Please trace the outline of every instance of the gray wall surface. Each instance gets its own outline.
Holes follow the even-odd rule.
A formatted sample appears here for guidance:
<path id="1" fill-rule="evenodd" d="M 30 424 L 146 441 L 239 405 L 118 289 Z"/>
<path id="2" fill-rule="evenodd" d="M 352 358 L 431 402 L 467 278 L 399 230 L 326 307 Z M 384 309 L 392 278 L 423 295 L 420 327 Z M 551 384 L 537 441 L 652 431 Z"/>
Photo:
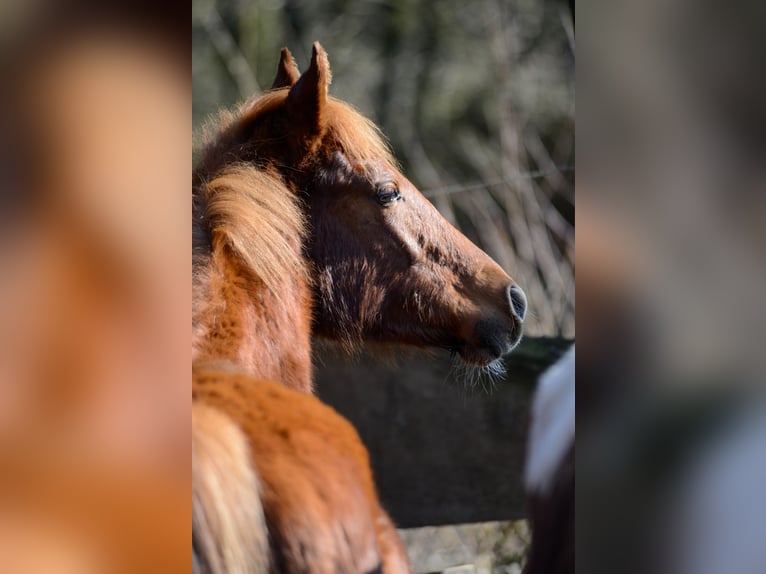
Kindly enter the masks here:
<path id="1" fill-rule="evenodd" d="M 572 342 L 561 339 L 528 338 L 506 359 L 507 377 L 493 386 L 466 388 L 465 381 L 451 371 L 449 357 L 439 355 L 402 359 L 395 365 L 386 365 L 365 355 L 353 363 L 326 350 L 318 354 L 316 378 L 319 396 L 353 422 L 369 450 L 381 498 L 398 526 L 404 528 L 420 526 L 517 519 L 525 516 L 525 500 L 521 480 L 528 422 L 528 407 L 537 378 Z"/>

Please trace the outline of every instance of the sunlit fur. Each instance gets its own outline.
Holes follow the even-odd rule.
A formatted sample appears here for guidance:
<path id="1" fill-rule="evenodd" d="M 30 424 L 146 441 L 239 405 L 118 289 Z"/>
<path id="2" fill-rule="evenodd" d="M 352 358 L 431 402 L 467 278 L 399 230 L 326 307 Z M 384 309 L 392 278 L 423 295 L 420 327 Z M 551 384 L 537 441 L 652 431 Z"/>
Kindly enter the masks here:
<path id="1" fill-rule="evenodd" d="M 202 187 L 206 207 L 205 216 L 213 241 L 225 241 L 244 262 L 254 277 L 261 280 L 266 288 L 279 295 L 280 278 L 285 275 L 303 275 L 307 273 L 299 248 L 304 236 L 304 222 L 303 215 L 292 194 L 286 193 L 283 184 L 278 178 L 251 165 L 236 164 L 227 168 Z"/>
<path id="2" fill-rule="evenodd" d="M 208 122 L 203 129 L 201 146 L 203 150 L 196 173 L 215 173 L 230 162 L 232 149 L 237 147 L 237 154 L 244 158 L 249 157 L 258 147 L 264 147 L 270 143 L 266 141 L 248 141 L 248 130 L 256 119 L 270 114 L 283 107 L 288 93 L 287 89 L 278 89 L 247 100 L 234 109 L 221 112 L 215 119 Z M 398 166 L 385 137 L 377 126 L 358 112 L 352 105 L 327 95 L 326 117 L 329 139 L 337 143 L 350 160 L 361 162 L 384 160 L 392 166 Z"/>
<path id="3" fill-rule="evenodd" d="M 248 438 L 248 446 L 263 488 L 260 499 L 268 527 L 268 535 L 274 552 L 270 571 L 251 566 L 241 572 L 293 574 L 305 573 L 320 574 L 409 573 L 405 551 L 388 516 L 378 502 L 367 453 L 352 425 L 333 410 L 311 395 L 293 391 L 278 383 L 262 380 L 220 364 L 196 369 L 193 375 L 193 401 L 225 414 Z M 245 539 L 265 534 L 262 524 L 251 511 L 228 505 L 227 509 L 214 509 L 208 513 L 230 519 L 228 536 L 207 537 L 208 546 L 218 543 L 230 551 Z M 211 498 L 204 502 L 244 502 L 236 493 L 218 492 L 218 500 Z M 237 487 L 236 479 L 226 475 L 226 468 L 220 468 L 221 488 Z M 209 571 L 215 574 L 236 572 L 223 568 Z M 228 469 L 231 473 L 241 472 L 241 463 Z M 195 537 L 203 539 L 207 532 L 195 531 Z M 209 564 L 209 552 L 199 552 Z M 222 459 L 219 464 L 236 463 L 230 459 Z M 253 553 L 250 548 L 238 552 Z M 221 534 L 221 527 L 212 534 Z"/>
<path id="4" fill-rule="evenodd" d="M 269 572 L 269 544 L 263 511 L 260 501 L 260 484 L 249 462 L 251 457 L 246 437 L 238 426 L 223 412 L 198 402 L 193 405 L 192 414 L 193 450 L 192 456 L 193 500 L 193 545 L 200 547 L 194 554 L 193 574 L 247 574 L 251 572 Z M 216 545 L 215 540 L 228 540 L 233 542 L 225 545 Z M 249 524 L 250 528 L 241 528 L 242 524 Z"/>

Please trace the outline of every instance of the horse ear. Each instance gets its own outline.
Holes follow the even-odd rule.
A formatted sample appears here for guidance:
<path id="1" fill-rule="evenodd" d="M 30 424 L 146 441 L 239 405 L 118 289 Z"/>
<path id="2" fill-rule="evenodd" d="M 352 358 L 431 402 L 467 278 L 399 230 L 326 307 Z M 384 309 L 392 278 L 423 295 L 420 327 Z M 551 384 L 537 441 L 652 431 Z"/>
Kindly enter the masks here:
<path id="1" fill-rule="evenodd" d="M 294 86 L 300 75 L 298 67 L 289 49 L 285 47 L 281 49 L 280 59 L 277 70 L 276 76 L 270 89 L 275 89 Z"/>
<path id="2" fill-rule="evenodd" d="M 311 63 L 309 67 L 300 77 L 290 90 L 286 102 L 287 109 L 297 128 L 305 132 L 307 141 L 315 139 L 323 135 L 326 123 L 326 111 L 329 85 L 331 81 L 331 73 L 326 53 L 318 42 L 314 42 L 313 46 Z"/>

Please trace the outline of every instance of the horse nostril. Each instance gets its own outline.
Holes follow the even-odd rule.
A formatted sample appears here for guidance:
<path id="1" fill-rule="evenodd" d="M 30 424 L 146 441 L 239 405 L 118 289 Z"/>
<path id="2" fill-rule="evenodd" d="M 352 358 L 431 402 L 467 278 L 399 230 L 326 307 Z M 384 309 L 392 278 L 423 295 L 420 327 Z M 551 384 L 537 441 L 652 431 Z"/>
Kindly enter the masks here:
<path id="1" fill-rule="evenodd" d="M 510 287 L 509 291 L 510 301 L 514 314 L 522 321 L 524 320 L 527 309 L 527 299 L 522 289 L 515 285 Z"/>

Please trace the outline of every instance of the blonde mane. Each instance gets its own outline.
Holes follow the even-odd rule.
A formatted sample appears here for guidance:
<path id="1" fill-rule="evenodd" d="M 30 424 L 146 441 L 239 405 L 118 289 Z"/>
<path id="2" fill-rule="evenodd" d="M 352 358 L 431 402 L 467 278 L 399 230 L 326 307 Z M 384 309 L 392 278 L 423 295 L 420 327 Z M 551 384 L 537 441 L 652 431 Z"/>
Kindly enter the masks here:
<path id="1" fill-rule="evenodd" d="M 201 212 L 195 219 L 195 226 L 204 221 L 212 245 L 222 241 L 233 249 L 250 271 L 278 296 L 280 280 L 287 274 L 306 274 L 306 266 L 302 258 L 300 244 L 305 236 L 306 225 L 299 201 L 277 173 L 236 157 L 248 148 L 245 131 L 259 117 L 284 104 L 288 89 L 271 91 L 243 103 L 234 111 L 224 111 L 204 128 L 201 155 L 195 174 L 195 197 L 201 204 Z M 330 97 L 326 111 L 327 127 L 326 141 L 341 151 L 353 162 L 384 161 L 393 166 L 397 165 L 390 148 L 379 128 L 347 103 Z"/>
<path id="2" fill-rule="evenodd" d="M 305 274 L 305 265 L 302 258 L 301 247 L 305 231 L 304 217 L 296 199 L 278 177 L 248 164 L 234 164 L 227 167 L 202 188 L 205 205 L 205 218 L 209 227 L 213 246 L 223 242 L 234 250 L 249 271 L 255 275 L 274 295 L 279 296 L 279 287 L 286 274 L 292 276 Z"/>

